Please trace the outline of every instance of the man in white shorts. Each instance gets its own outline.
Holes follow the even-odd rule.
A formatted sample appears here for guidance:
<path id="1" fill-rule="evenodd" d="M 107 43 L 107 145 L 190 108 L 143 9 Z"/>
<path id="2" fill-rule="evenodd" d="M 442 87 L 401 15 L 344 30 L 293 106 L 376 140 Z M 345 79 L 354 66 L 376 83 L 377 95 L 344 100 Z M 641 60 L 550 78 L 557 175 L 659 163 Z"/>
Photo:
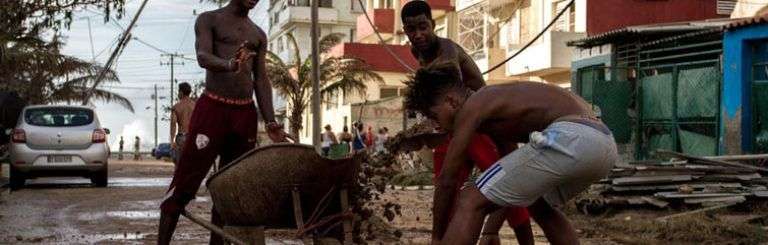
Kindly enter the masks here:
<path id="1" fill-rule="evenodd" d="M 438 180 L 434 198 L 435 236 L 443 238 L 433 240 L 433 244 L 471 244 L 476 241 L 486 215 L 502 207 L 516 206 L 526 207 L 552 244 L 579 244 L 575 231 L 563 214 L 556 208 L 586 189 L 593 183 L 607 175 L 618 158 L 615 142 L 609 129 L 598 119 L 585 101 L 572 93 L 559 87 L 533 82 L 518 82 L 502 85 L 487 86 L 473 92 L 461 83 L 458 71 L 451 67 L 439 67 L 426 70 L 419 70 L 409 83 L 406 98 L 406 109 L 420 112 L 439 123 L 441 127 L 453 134 L 453 140 L 449 146 L 445 164 Z M 450 219 L 453 202 L 454 179 L 466 158 L 466 150 L 474 133 L 481 133 L 491 137 L 504 157 L 487 170 L 476 182 L 476 186 L 465 188 L 460 195 L 454 216 Z M 528 143 L 519 149 L 515 149 L 518 143 Z"/>

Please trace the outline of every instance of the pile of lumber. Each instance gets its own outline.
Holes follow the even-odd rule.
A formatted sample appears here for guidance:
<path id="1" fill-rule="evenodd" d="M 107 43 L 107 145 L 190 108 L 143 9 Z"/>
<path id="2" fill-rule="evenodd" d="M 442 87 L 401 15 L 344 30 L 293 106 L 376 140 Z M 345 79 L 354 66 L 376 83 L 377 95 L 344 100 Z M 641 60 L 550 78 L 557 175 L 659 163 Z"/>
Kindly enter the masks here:
<path id="1" fill-rule="evenodd" d="M 669 151 L 657 151 L 655 155 L 659 158 L 669 158 L 669 161 L 643 161 L 620 165 L 613 169 L 608 177 L 595 186 L 599 194 L 599 198 L 589 198 L 581 200 L 577 203 L 582 211 L 586 213 L 597 213 L 606 207 L 630 207 L 641 206 L 661 208 L 674 208 L 696 206 L 710 207 L 735 204 L 750 201 L 768 201 L 768 169 L 754 162 L 768 162 L 768 155 L 750 155 L 707 157 L 697 157 Z"/>

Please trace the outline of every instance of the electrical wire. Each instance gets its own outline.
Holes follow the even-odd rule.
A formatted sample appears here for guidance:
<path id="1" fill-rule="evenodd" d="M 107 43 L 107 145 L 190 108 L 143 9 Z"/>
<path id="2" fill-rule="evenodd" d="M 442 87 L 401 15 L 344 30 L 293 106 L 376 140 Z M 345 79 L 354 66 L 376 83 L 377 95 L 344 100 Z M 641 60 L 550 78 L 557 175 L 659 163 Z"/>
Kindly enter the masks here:
<path id="1" fill-rule="evenodd" d="M 367 21 L 377 36 L 380 42 L 380 43 L 389 54 L 398 61 L 398 63 L 409 71 L 411 72 L 415 72 L 416 71 L 405 62 L 395 53 L 391 49 L 386 43 L 381 35 L 378 31 L 376 26 L 373 23 L 369 16 L 365 7 L 362 8 L 363 12 L 363 15 L 366 17 Z M 362 0 L 357 0 L 360 5 L 361 6 L 365 6 L 365 4 L 363 4 Z"/>
<path id="2" fill-rule="evenodd" d="M 529 47 L 537 40 L 550 28 L 551 28 L 562 15 L 571 8 L 572 8 L 576 0 L 571 0 L 550 22 L 546 27 L 524 46 L 511 56 L 507 58 L 503 61 L 494 66 L 488 70 L 482 73 L 484 75 L 489 73 L 497 69 L 519 55 Z"/>

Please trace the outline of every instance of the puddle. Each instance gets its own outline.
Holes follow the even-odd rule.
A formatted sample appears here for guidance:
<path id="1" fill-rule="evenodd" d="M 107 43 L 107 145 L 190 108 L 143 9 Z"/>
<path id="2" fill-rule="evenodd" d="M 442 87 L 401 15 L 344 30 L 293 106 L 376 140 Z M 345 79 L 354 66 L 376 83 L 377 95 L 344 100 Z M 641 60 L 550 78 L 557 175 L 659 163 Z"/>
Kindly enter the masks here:
<path id="1" fill-rule="evenodd" d="M 170 177 L 166 178 L 141 178 L 119 177 L 108 178 L 108 187 L 168 187 L 172 179 Z M 51 185 L 55 186 L 62 185 L 91 185 L 90 180 L 83 178 L 40 178 L 38 179 L 28 180 L 28 184 L 32 186 L 38 185 L 41 186 Z"/>
<path id="2" fill-rule="evenodd" d="M 98 220 L 106 218 L 131 219 L 159 219 L 160 215 L 159 211 L 155 210 L 150 211 L 112 211 L 108 212 L 88 213 L 82 213 L 78 215 L 78 219 L 86 221 L 91 220 Z"/>
<path id="3" fill-rule="evenodd" d="M 170 177 L 164 178 L 141 178 L 119 177 L 114 178 L 109 178 L 109 186 L 112 187 L 166 187 L 170 185 L 171 179 Z"/>

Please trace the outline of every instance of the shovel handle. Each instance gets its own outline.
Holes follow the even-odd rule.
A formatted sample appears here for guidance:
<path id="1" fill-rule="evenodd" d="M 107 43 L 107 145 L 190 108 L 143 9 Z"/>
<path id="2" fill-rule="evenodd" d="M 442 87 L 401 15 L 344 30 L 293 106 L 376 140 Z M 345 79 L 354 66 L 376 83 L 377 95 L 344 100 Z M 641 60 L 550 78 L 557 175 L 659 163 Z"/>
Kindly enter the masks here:
<path id="1" fill-rule="evenodd" d="M 214 233 L 219 235 L 226 240 L 234 244 L 241 245 L 247 245 L 247 243 L 230 234 L 225 232 L 224 230 L 210 222 L 185 210 L 183 210 L 182 215 L 194 222 L 200 225 Z"/>

